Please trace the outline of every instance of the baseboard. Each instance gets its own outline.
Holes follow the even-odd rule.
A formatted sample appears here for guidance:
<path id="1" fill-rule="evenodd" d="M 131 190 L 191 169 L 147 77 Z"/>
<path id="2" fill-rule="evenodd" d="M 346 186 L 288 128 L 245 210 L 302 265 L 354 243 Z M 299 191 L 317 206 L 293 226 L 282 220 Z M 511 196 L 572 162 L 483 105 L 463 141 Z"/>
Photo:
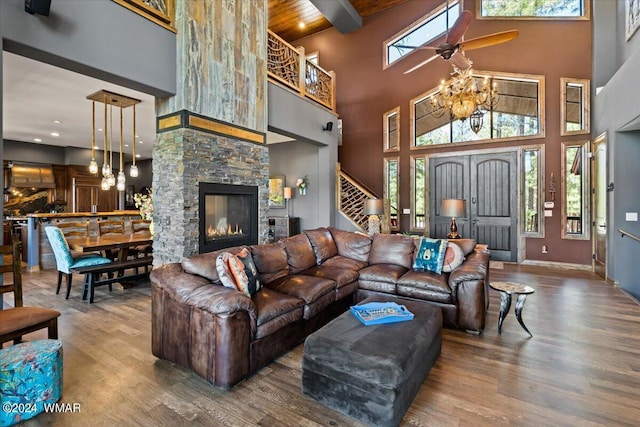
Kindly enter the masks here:
<path id="1" fill-rule="evenodd" d="M 575 270 L 588 271 L 592 271 L 592 266 L 590 265 L 570 263 L 558 262 L 549 261 L 533 260 L 525 260 L 520 264 L 522 265 L 537 266 L 541 267 L 554 268 L 558 268 Z"/>

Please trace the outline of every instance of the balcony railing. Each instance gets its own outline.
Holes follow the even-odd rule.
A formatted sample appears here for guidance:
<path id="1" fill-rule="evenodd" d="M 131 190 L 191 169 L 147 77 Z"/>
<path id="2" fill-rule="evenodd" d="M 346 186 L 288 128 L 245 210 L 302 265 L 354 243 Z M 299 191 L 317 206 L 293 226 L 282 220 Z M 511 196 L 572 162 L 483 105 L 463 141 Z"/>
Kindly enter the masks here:
<path id="1" fill-rule="evenodd" d="M 306 60 L 304 47 L 295 48 L 268 29 L 268 72 L 269 78 L 284 85 L 296 92 L 302 97 L 306 97 L 318 103 L 334 112 L 336 111 L 335 96 L 335 73 L 326 71 L 310 61 Z"/>

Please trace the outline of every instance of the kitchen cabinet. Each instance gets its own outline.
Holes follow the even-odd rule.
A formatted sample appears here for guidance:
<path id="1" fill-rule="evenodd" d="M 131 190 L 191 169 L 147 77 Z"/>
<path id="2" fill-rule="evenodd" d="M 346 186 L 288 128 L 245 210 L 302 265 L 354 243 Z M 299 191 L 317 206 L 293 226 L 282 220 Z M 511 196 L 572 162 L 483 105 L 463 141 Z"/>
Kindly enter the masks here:
<path id="1" fill-rule="evenodd" d="M 68 190 L 67 167 L 63 165 L 53 165 L 52 168 L 55 184 L 55 188 L 50 190 L 49 192 L 48 203 L 53 204 L 64 205 L 68 203 Z"/>
<path id="2" fill-rule="evenodd" d="M 72 187 L 73 195 L 72 208 L 73 212 L 91 212 L 92 205 L 97 205 L 97 211 L 102 212 L 111 212 L 117 209 L 118 193 L 115 186 L 107 190 L 101 190 L 101 178 L 82 176 L 77 176 L 72 179 L 73 183 Z"/>

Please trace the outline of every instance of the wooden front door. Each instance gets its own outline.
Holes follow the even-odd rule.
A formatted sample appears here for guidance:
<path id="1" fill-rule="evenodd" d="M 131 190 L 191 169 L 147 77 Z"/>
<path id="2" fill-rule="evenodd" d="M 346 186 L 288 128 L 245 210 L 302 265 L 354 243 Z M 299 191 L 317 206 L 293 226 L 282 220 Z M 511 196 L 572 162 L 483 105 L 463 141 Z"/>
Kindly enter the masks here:
<path id="1" fill-rule="evenodd" d="M 607 215 L 606 203 L 607 191 L 606 144 L 606 135 L 604 134 L 592 141 L 591 176 L 592 212 L 593 218 L 592 225 L 593 247 L 593 271 L 601 277 L 606 279 L 606 271 Z"/>
<path id="2" fill-rule="evenodd" d="M 444 239 L 449 231 L 450 218 L 442 217 L 439 212 L 442 199 L 453 198 L 466 200 L 466 215 L 462 218 L 456 218 L 459 233 L 464 237 L 475 239 L 478 243 L 487 245 L 491 251 L 491 258 L 495 260 L 517 261 L 517 152 L 506 152 L 447 157 L 430 159 L 430 236 Z"/>

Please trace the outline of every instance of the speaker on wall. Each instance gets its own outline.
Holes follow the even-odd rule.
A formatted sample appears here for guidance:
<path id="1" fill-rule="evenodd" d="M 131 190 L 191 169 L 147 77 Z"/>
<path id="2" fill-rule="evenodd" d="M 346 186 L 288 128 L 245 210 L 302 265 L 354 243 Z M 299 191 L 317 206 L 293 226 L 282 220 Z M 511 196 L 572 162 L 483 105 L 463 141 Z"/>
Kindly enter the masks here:
<path id="1" fill-rule="evenodd" d="M 49 16 L 51 0 L 25 0 L 25 11 L 30 14 L 37 14 L 45 16 Z"/>

